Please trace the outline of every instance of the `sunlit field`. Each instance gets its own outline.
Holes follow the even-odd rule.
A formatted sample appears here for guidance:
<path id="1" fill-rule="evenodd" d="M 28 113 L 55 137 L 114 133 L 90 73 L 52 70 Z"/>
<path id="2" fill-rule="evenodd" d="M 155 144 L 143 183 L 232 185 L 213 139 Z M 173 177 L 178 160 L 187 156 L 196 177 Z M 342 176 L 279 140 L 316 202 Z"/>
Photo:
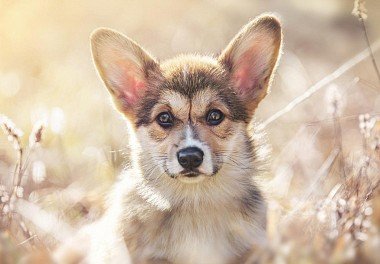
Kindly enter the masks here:
<path id="1" fill-rule="evenodd" d="M 283 23 L 284 43 L 282 58 L 269 95 L 259 106 L 256 112 L 257 125 L 264 129 L 271 148 L 270 171 L 260 180 L 268 205 L 268 243 L 253 252 L 247 263 L 378 263 L 380 258 L 380 79 L 377 63 L 380 68 L 380 0 L 356 1 L 344 0 L 270 0 L 146 1 L 87 1 L 14 1 L 0 0 L 0 128 L 0 252 L 0 263 L 16 263 L 40 257 L 46 260 L 46 256 L 81 227 L 98 219 L 104 211 L 104 200 L 110 188 L 129 160 L 130 148 L 124 119 L 114 108 L 92 62 L 89 39 L 91 32 L 98 27 L 108 27 L 119 31 L 132 38 L 161 60 L 183 53 L 218 54 L 245 23 L 263 12 L 275 13 Z"/>

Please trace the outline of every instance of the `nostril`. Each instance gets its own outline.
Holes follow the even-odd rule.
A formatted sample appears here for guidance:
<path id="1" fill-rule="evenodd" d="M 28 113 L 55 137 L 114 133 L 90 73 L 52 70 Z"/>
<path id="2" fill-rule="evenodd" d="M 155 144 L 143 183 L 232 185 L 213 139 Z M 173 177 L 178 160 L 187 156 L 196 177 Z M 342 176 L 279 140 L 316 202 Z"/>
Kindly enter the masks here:
<path id="1" fill-rule="evenodd" d="M 187 164 L 188 163 L 188 159 L 189 158 L 183 156 L 179 157 L 179 163 L 182 164 Z"/>
<path id="2" fill-rule="evenodd" d="M 197 154 L 196 154 L 192 157 L 192 161 L 197 164 L 197 163 L 201 163 L 203 160 L 203 155 Z"/>
<path id="3" fill-rule="evenodd" d="M 204 154 L 202 150 L 196 147 L 189 147 L 178 151 L 177 156 L 178 161 L 183 168 L 188 169 L 194 169 L 200 166 L 203 161 L 203 158 Z"/>

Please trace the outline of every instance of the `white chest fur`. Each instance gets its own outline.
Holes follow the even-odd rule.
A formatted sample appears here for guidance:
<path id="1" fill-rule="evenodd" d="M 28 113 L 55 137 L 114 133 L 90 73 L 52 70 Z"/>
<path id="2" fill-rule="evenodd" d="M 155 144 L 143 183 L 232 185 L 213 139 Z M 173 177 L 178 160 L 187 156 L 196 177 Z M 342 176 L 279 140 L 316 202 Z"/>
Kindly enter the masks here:
<path id="1" fill-rule="evenodd" d="M 250 221 L 235 210 L 221 206 L 220 208 L 209 208 L 206 210 L 197 210 L 184 212 L 178 211 L 164 215 L 151 214 L 151 219 L 145 218 L 147 225 L 143 224 L 131 239 L 148 242 L 144 246 L 135 252 L 139 257 L 144 256 L 144 259 L 155 258 L 167 259 L 174 263 L 209 263 L 230 263 L 238 257 L 253 245 L 258 238 L 262 239 L 263 232 L 254 221 Z"/>
<path id="2" fill-rule="evenodd" d="M 142 263 L 153 259 L 167 260 L 171 263 L 222 263 L 230 263 L 235 261 L 255 244 L 265 240 L 265 232 L 263 228 L 263 216 L 265 216 L 265 207 L 262 201 L 252 200 L 253 205 L 247 201 L 246 196 L 236 195 L 225 195 L 226 192 L 216 192 L 212 195 L 203 191 L 202 196 L 197 193 L 192 193 L 191 199 L 176 200 L 172 197 L 167 200 L 168 195 L 150 188 L 141 189 L 132 185 L 128 192 L 124 192 L 114 202 L 112 206 L 114 210 L 109 210 L 112 219 L 120 219 L 119 226 L 134 263 Z M 249 194 L 249 190 L 244 193 Z"/>

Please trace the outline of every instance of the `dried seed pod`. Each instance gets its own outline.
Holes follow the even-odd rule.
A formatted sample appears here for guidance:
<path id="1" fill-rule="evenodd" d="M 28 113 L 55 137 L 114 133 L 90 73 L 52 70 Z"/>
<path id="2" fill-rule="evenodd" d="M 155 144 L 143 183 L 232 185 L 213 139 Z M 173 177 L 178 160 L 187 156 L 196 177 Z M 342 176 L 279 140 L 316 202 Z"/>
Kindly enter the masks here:
<path id="1" fill-rule="evenodd" d="M 42 139 L 42 135 L 46 126 L 46 125 L 44 122 L 40 121 L 34 124 L 32 131 L 29 137 L 29 146 L 30 148 L 34 147 L 37 143 L 40 143 Z"/>
<path id="2" fill-rule="evenodd" d="M 352 14 L 360 19 L 367 19 L 367 10 L 365 6 L 365 0 L 355 0 L 354 3 L 354 7 L 352 13 Z"/>

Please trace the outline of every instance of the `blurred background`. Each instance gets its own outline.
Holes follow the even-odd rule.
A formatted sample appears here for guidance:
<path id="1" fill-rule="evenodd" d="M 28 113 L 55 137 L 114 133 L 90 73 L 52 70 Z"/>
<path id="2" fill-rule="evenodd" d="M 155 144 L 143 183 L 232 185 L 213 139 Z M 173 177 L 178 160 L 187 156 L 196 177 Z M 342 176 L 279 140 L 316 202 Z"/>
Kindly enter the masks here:
<path id="1" fill-rule="evenodd" d="M 98 77 L 92 62 L 89 46 L 89 34 L 98 27 L 113 28 L 131 37 L 161 60 L 183 53 L 218 54 L 247 21 L 264 12 L 273 12 L 281 18 L 284 30 L 284 48 L 281 63 L 270 94 L 257 110 L 256 121 L 264 121 L 302 94 L 311 86 L 327 76 L 367 47 L 362 25 L 352 13 L 355 1 L 343 0 L 265 0 L 233 0 L 183 1 L 166 0 L 156 1 L 102 1 L 16 1 L 0 0 L 0 114 L 7 116 L 25 133 L 20 142 L 28 149 L 28 138 L 34 124 L 41 119 L 46 125 L 42 141 L 30 154 L 22 181 L 22 192 L 19 196 L 41 208 L 74 229 L 82 224 L 93 220 L 101 215 L 104 195 L 128 159 L 128 139 L 123 119 L 112 107 L 106 90 Z M 271 171 L 265 187 L 278 215 L 283 215 L 298 203 L 310 186 L 316 186 L 317 176 L 323 174 L 323 184 L 318 183 L 319 196 L 325 197 L 338 181 L 343 159 L 346 167 L 354 167 L 361 162 L 359 157 L 363 151 L 363 135 L 359 127 L 359 115 L 369 113 L 369 118 L 375 118 L 375 131 L 380 109 L 380 83 L 370 59 L 367 58 L 274 121 L 266 125 L 266 132 L 273 151 Z M 10 190 L 18 157 L 13 145 L 7 141 L 7 136 L 0 135 L 0 192 Z M 3 224 L 0 243 L 0 256 L 12 263 L 31 250 L 21 235 L 12 234 Z M 368 17 L 365 22 L 370 42 L 380 39 L 380 0 L 366 0 L 365 5 Z M 50 218 L 38 226 L 25 219 L 29 234 L 38 234 L 40 244 L 50 248 L 60 239 L 50 233 L 55 232 Z M 332 161 L 326 173 L 322 170 L 338 145 L 340 162 Z M 378 230 L 380 216 L 374 213 L 374 233 L 378 246 L 380 239 Z M 374 52 L 376 60 L 380 62 L 380 52 Z M 379 207 L 379 199 L 375 199 L 373 208 Z M 371 139 L 376 140 L 375 132 L 371 131 Z M 36 240 L 34 235 L 28 239 Z"/>

